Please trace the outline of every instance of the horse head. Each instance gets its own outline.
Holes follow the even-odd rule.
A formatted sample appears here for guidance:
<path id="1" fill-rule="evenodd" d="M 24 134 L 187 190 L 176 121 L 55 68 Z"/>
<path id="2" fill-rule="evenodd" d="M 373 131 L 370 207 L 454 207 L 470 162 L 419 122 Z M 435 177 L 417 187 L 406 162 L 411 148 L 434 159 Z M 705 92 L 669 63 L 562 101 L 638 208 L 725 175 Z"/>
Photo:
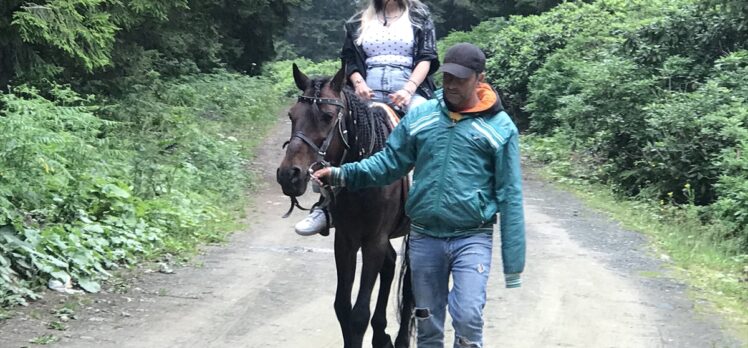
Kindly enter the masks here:
<path id="1" fill-rule="evenodd" d="M 281 186 L 284 194 L 291 197 L 301 196 L 306 190 L 310 178 L 309 169 L 317 163 L 330 163 L 339 165 L 346 147 L 345 139 L 345 116 L 347 112 L 346 103 L 342 92 L 345 81 L 345 70 L 341 68 L 333 78 L 310 78 L 300 71 L 297 65 L 293 63 L 293 76 L 296 85 L 302 93 L 295 104 L 289 109 L 288 116 L 291 121 L 291 138 L 286 144 L 286 153 L 277 171 L 277 181 Z"/>

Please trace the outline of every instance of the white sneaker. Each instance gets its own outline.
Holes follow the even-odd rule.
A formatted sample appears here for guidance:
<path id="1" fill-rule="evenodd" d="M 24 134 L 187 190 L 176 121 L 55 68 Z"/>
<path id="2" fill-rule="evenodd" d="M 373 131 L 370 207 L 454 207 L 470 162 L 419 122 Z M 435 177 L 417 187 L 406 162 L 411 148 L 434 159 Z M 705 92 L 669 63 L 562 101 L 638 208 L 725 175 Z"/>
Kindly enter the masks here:
<path id="1" fill-rule="evenodd" d="M 322 209 L 313 208 L 307 217 L 300 221 L 295 225 L 295 232 L 302 236 L 310 236 L 319 233 L 327 227 L 327 221 L 325 213 Z"/>

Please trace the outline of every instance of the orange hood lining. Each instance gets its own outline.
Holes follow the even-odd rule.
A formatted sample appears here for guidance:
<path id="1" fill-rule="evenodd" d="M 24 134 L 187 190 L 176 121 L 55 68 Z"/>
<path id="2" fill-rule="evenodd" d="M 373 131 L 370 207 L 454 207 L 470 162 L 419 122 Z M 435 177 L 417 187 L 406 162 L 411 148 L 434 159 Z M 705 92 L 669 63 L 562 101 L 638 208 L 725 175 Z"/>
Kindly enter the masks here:
<path id="1" fill-rule="evenodd" d="M 477 91 L 479 99 L 479 103 L 474 106 L 470 108 L 465 110 L 461 110 L 460 113 L 478 113 L 486 111 L 490 109 L 497 103 L 498 97 L 490 85 L 484 82 L 481 82 L 478 87 Z"/>

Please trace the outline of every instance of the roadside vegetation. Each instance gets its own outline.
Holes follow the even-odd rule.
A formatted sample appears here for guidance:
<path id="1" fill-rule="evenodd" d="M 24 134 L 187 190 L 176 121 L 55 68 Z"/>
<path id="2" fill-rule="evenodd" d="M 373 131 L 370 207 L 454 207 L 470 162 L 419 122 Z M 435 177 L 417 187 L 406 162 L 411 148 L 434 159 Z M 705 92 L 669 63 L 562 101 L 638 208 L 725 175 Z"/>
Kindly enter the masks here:
<path id="1" fill-rule="evenodd" d="M 0 150 L 1 211 L 7 222 L 0 230 L 0 300 L 4 305 L 19 304 L 36 297 L 35 291 L 52 279 L 73 283 L 88 291 L 98 292 L 99 280 L 107 278 L 112 270 L 167 253 L 179 254 L 193 250 L 200 243 L 220 240 L 226 232 L 223 228 L 235 218 L 246 201 L 245 190 L 252 185 L 247 159 L 251 158 L 251 146 L 276 117 L 282 100 L 276 97 L 270 83 L 265 79 L 226 73 L 215 73 L 188 77 L 167 82 L 157 79 L 146 84 L 133 86 L 133 92 L 103 104 L 61 87 L 44 96 L 33 88 L 19 88 L 1 96 L 0 131 L 4 148 Z"/>
<path id="2" fill-rule="evenodd" d="M 698 292 L 696 296 L 708 298 L 744 328 L 748 326 L 748 128 L 748 6 L 744 2 L 687 0 L 669 1 L 631 1 L 603 0 L 592 3 L 565 3 L 542 15 L 488 20 L 468 32 L 456 32 L 442 40 L 442 48 L 460 40 L 478 43 L 489 53 L 487 77 L 502 92 L 506 106 L 518 125 L 525 130 L 525 152 L 532 160 L 545 165 L 547 175 L 567 185 L 632 228 L 652 235 L 656 246 Z"/>
<path id="3" fill-rule="evenodd" d="M 0 3 L 0 181 L 0 308 L 23 304 L 40 296 L 41 290 L 51 284 L 94 292 L 118 269 L 146 260 L 192 253 L 199 244 L 222 239 L 242 211 L 253 183 L 249 164 L 253 147 L 287 100 L 277 95 L 268 79 L 257 75 L 261 63 L 273 58 L 273 38 L 288 21 L 288 8 L 298 1 L 247 1 L 232 6 L 212 1 L 169 0 L 165 1 L 53 0 L 30 1 L 12 0 Z M 11 315 L 11 311 L 0 311 L 0 321 Z M 245 23 L 252 23 L 254 30 L 243 30 Z"/>

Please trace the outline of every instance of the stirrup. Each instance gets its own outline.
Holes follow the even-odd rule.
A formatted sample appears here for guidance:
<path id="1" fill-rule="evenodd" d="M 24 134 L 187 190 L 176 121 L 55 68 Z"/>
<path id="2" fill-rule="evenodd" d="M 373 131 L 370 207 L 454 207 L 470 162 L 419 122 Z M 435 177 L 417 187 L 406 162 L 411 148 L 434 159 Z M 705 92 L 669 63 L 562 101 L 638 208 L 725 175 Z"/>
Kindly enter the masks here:
<path id="1" fill-rule="evenodd" d="M 325 220 L 326 223 L 324 228 L 319 232 L 320 235 L 325 236 L 329 236 L 330 232 L 330 228 L 332 228 L 333 227 L 332 218 L 331 214 L 327 208 L 322 208 L 316 207 L 316 208 L 321 210 L 324 214 Z"/>

